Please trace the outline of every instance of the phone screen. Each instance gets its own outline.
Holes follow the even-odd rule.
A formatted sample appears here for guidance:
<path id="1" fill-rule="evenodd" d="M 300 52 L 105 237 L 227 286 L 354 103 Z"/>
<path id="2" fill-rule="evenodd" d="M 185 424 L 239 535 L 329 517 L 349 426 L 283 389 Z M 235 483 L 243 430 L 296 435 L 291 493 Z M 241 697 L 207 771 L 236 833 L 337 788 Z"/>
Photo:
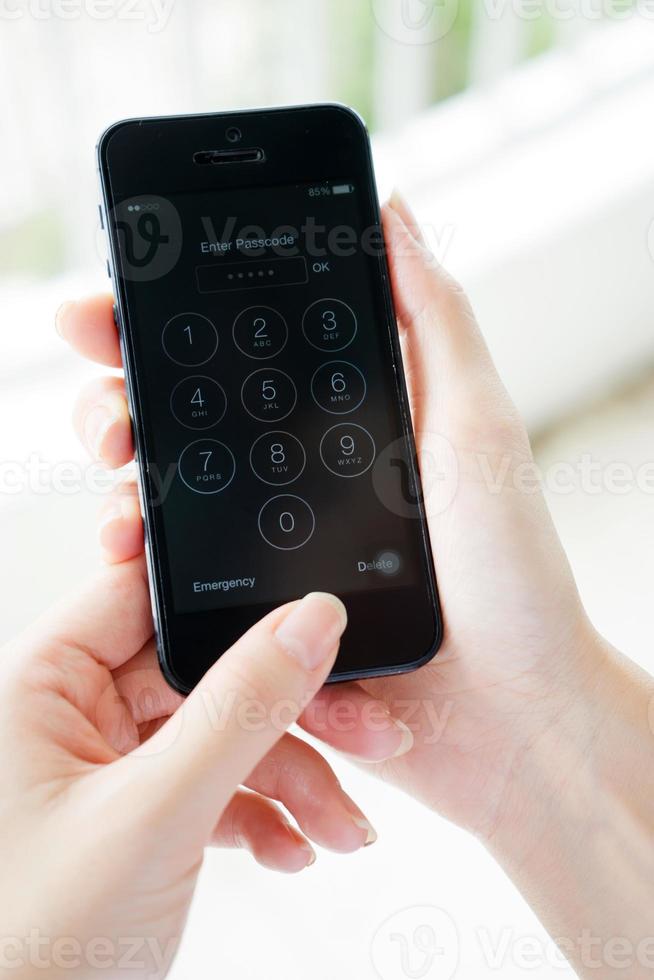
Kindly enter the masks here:
<path id="1" fill-rule="evenodd" d="M 163 246 L 164 275 L 130 276 L 130 322 L 139 370 L 140 402 L 145 405 L 149 486 L 161 511 L 163 538 L 159 549 L 166 563 L 175 613 L 186 614 L 248 604 L 278 603 L 315 589 L 345 594 L 415 586 L 421 563 L 414 517 L 406 518 L 404 496 L 412 494 L 387 328 L 374 311 L 369 255 L 382 247 L 379 235 L 363 226 L 356 178 L 335 181 L 168 195 L 165 199 L 145 193 L 121 201 L 115 212 L 124 252 L 143 250 L 151 240 Z"/>

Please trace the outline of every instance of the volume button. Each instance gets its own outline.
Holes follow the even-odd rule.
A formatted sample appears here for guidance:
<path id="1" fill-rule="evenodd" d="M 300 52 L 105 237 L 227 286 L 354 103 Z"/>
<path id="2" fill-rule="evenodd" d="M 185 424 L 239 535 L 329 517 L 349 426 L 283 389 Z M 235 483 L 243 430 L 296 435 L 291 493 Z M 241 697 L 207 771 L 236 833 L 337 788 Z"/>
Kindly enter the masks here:
<path id="1" fill-rule="evenodd" d="M 139 505 L 144 525 L 144 537 L 145 535 L 147 538 L 145 520 L 145 509 L 142 485 L 141 484 L 141 475 L 138 462 L 138 457 L 135 453 L 135 458 L 137 473 L 137 481 L 136 479 Z"/>

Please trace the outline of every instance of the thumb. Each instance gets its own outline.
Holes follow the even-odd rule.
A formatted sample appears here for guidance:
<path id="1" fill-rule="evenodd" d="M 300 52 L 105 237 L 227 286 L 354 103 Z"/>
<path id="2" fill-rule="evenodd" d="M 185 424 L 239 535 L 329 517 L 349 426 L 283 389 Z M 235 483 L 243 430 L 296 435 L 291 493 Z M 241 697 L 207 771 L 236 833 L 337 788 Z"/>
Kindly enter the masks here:
<path id="1" fill-rule="evenodd" d="M 171 718 L 142 747 L 115 764 L 131 770 L 130 784 L 147 808 L 162 806 L 178 826 L 188 823 L 192 833 L 209 834 L 218 817 L 238 787 L 296 719 L 323 684 L 333 664 L 347 620 L 346 608 L 337 597 L 324 593 L 311 593 L 302 600 L 277 609 L 251 628 L 217 662 Z"/>
<path id="2" fill-rule="evenodd" d="M 486 440 L 486 430 L 497 431 L 497 421 L 519 427 L 516 411 L 498 375 L 469 301 L 461 287 L 438 263 L 425 244 L 415 219 L 397 191 L 383 210 L 383 220 L 394 299 L 397 311 L 415 429 L 417 433 L 427 432 L 436 420 L 446 436 L 456 443 L 474 443 L 480 435 Z"/>

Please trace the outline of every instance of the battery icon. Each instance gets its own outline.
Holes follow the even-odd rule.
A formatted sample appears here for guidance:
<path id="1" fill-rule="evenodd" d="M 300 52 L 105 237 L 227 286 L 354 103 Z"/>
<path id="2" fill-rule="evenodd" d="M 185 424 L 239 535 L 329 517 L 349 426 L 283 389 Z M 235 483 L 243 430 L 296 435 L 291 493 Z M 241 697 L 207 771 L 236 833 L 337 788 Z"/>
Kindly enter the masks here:
<path id="1" fill-rule="evenodd" d="M 332 190 L 333 195 L 340 195 L 352 193 L 354 190 L 354 186 L 351 184 L 341 184 L 337 185 L 333 185 Z"/>

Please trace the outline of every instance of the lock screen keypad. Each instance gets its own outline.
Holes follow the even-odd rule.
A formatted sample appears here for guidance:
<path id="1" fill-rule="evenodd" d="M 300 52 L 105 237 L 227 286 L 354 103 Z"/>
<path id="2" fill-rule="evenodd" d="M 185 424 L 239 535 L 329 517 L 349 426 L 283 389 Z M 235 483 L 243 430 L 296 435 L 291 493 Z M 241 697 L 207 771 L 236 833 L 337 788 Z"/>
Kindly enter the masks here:
<path id="1" fill-rule="evenodd" d="M 298 388 L 307 387 L 318 408 L 327 415 L 353 415 L 364 401 L 367 387 L 363 370 L 348 361 L 326 360 L 317 367 L 307 385 L 306 374 L 295 379 L 273 365 L 247 373 L 247 362 L 242 365 L 241 405 L 235 407 L 262 425 L 246 457 L 252 474 L 260 482 L 276 488 L 297 482 L 305 471 L 307 451 L 300 438 L 289 431 L 270 430 L 274 423 L 288 419 L 290 423 L 298 404 Z M 220 358 L 211 358 L 216 375 L 190 375 L 179 380 L 171 394 L 171 410 L 175 420 L 186 428 L 217 429 L 226 415 L 226 395 L 219 378 L 222 364 L 229 363 L 232 379 L 236 362 L 226 354 L 223 343 Z M 179 451 L 178 476 L 190 492 L 204 495 L 221 493 L 232 483 L 238 463 L 234 452 L 224 442 L 209 438 L 190 441 Z M 278 550 L 295 550 L 306 544 L 315 531 L 316 517 L 311 502 L 295 493 L 276 494 L 263 504 L 256 518 L 262 542 Z M 325 417 L 326 429 L 318 445 L 308 447 L 313 456 L 317 451 L 326 471 L 333 476 L 350 479 L 367 473 L 375 459 L 375 442 L 368 429 L 354 422 L 333 427 Z M 248 359 L 271 360 L 283 350 L 290 334 L 284 314 L 271 307 L 249 307 L 236 315 L 230 336 L 236 349 Z M 355 338 L 357 320 L 352 308 L 338 300 L 327 297 L 310 304 L 302 319 L 302 330 L 294 330 L 294 341 L 327 352 L 345 349 Z M 164 327 L 162 341 L 165 354 L 178 365 L 192 365 L 209 350 L 218 351 L 218 329 L 205 316 L 192 314 L 176 314 Z"/>
<path id="2" fill-rule="evenodd" d="M 170 203 L 179 213 L 183 236 L 177 266 L 158 281 L 132 284 L 135 323 L 130 325 L 139 364 L 140 404 L 144 405 L 148 488 L 156 507 L 159 554 L 167 562 L 174 609 L 180 614 L 234 605 L 281 602 L 314 590 L 347 592 L 412 585 L 421 559 L 419 532 L 394 496 L 396 486 L 410 493 L 403 426 L 386 315 L 376 295 L 370 257 L 364 253 L 357 196 L 313 196 L 305 184 L 271 190 L 265 188 L 171 196 Z M 361 235 L 356 245 L 339 251 L 330 237 L 346 227 Z M 305 229 L 310 225 L 323 231 L 316 241 Z"/>

